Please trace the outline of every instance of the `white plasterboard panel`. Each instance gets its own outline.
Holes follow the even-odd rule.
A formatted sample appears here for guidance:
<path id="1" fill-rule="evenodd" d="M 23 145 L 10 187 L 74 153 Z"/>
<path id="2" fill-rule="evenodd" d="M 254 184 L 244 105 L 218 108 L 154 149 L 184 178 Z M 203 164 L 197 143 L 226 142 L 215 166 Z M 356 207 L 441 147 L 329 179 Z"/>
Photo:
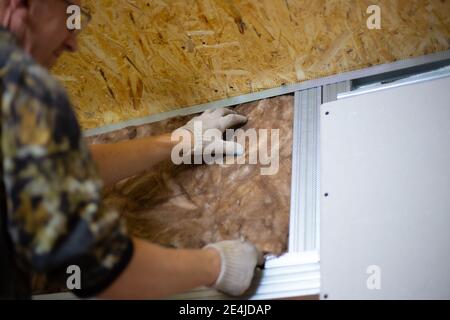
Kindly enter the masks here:
<path id="1" fill-rule="evenodd" d="M 450 110 L 450 77 L 358 96 L 324 104 L 321 110 L 321 293 L 331 299 L 389 299 L 450 298 Z M 367 284 L 368 277 L 367 268 L 371 266 L 377 266 L 381 272 L 381 290 L 369 290 Z"/>

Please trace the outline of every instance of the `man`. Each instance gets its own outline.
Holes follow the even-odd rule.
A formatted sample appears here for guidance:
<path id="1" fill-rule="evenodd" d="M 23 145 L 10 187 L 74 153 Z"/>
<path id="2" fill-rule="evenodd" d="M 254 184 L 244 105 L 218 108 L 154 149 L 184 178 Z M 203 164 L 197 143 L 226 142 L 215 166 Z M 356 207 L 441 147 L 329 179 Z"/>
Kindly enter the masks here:
<path id="1" fill-rule="evenodd" d="M 2 158 L 0 192 L 1 213 L 0 226 L 0 298 L 30 298 L 30 276 L 32 272 L 45 274 L 50 280 L 65 284 L 67 266 L 78 265 L 81 270 L 81 287 L 73 291 L 80 297 L 121 298 L 159 298 L 201 286 L 210 286 L 231 295 L 241 295 L 248 289 L 256 266 L 261 260 L 261 255 L 251 243 L 239 241 L 228 241 L 210 245 L 201 250 L 178 250 L 165 248 L 128 236 L 117 212 L 104 206 L 101 200 L 102 183 L 111 184 L 142 171 L 161 161 L 168 159 L 174 144 L 168 135 L 112 145 L 93 146 L 90 151 L 84 142 L 66 93 L 44 68 L 50 68 L 63 51 L 77 50 L 76 33 L 66 28 L 67 8 L 70 4 L 80 5 L 79 1 L 55 0 L 0 0 L 1 154 Z M 212 128 L 222 130 L 244 123 L 246 118 L 224 109 L 206 113 L 195 119 L 202 124 L 204 130 Z M 190 134 L 193 126 L 191 122 L 181 129 Z"/>

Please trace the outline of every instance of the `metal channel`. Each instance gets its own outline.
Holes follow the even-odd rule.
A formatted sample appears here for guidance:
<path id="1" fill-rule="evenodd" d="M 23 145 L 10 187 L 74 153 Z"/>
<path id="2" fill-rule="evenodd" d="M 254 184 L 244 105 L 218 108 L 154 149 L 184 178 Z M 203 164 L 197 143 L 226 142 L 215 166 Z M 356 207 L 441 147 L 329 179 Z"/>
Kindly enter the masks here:
<path id="1" fill-rule="evenodd" d="M 294 127 L 293 140 L 293 151 L 291 193 L 289 252 L 297 252 L 315 250 L 318 248 L 317 238 L 317 221 L 319 213 L 319 200 L 318 196 L 319 184 L 319 166 L 318 157 L 320 108 L 322 97 L 322 87 L 296 92 L 295 97 Z"/>
<path id="2" fill-rule="evenodd" d="M 295 95 L 293 141 L 292 176 L 291 189 L 290 231 L 289 242 L 289 252 L 298 252 L 314 250 L 319 250 L 320 244 L 320 130 L 320 107 L 322 103 L 337 100 L 338 94 L 351 91 L 351 81 L 345 81 L 317 88 L 296 92 Z"/>
<path id="3" fill-rule="evenodd" d="M 265 269 L 256 275 L 252 286 L 248 295 L 241 298 L 248 300 L 257 300 L 278 299 L 303 296 L 318 295 L 320 292 L 320 276 L 319 255 L 317 251 L 308 252 L 293 254 L 290 253 L 283 256 L 267 262 Z M 195 299 L 214 299 L 227 300 L 233 298 L 211 289 L 204 288 L 200 288 L 184 294 L 174 296 L 170 299 L 190 300 Z"/>
<path id="4" fill-rule="evenodd" d="M 353 91 L 347 91 L 338 95 L 338 99 L 343 99 L 360 95 L 365 94 L 377 92 L 385 90 L 397 88 L 405 86 L 412 85 L 424 82 L 436 80 L 444 78 L 450 77 L 450 67 L 447 67 L 434 71 L 416 75 L 403 79 L 393 82 L 386 84 L 378 83 L 374 85 L 366 86 Z"/>
<path id="5" fill-rule="evenodd" d="M 327 85 L 323 87 L 323 96 L 322 103 L 333 102 L 331 101 L 336 101 L 341 94 L 344 94 L 352 91 L 352 82 L 350 81 L 345 81 L 339 83 Z"/>

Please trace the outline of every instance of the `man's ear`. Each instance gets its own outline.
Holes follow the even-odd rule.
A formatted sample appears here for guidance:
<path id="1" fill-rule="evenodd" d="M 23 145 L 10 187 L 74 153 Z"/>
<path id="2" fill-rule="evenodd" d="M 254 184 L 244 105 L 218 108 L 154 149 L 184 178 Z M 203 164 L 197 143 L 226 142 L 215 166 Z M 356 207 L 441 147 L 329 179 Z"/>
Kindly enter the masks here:
<path id="1" fill-rule="evenodd" d="M 15 10 L 19 8 L 24 7 L 28 8 L 29 6 L 29 0 L 3 0 L 5 3 L 5 7 L 7 7 L 9 9 Z"/>
<path id="2" fill-rule="evenodd" d="M 6 1 L 11 3 L 17 7 L 23 6 L 28 7 L 29 4 L 29 0 L 6 0 Z"/>
<path id="3" fill-rule="evenodd" d="M 14 33 L 19 40 L 22 40 L 25 34 L 27 23 L 29 11 L 29 0 L 4 0 L 8 3 L 6 7 L 8 17 L 7 17 L 9 21 L 5 21 L 6 24 L 4 24 L 10 31 Z"/>

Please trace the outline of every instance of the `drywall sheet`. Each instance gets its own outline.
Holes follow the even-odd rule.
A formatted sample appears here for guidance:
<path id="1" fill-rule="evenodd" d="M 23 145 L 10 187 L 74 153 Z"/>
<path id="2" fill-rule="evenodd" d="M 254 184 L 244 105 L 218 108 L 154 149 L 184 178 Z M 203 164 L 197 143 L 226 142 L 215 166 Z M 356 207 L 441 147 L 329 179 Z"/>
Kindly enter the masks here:
<path id="1" fill-rule="evenodd" d="M 325 104 L 321 107 L 321 160 L 321 189 L 324 195 L 321 202 L 321 293 L 331 299 L 450 299 L 450 200 L 449 196 L 450 184 L 450 91 L 450 77 L 426 82 L 357 96 Z"/>
<path id="2" fill-rule="evenodd" d="M 172 0 L 146 0 L 85 0 L 94 18 L 87 30 L 80 35 L 79 53 L 66 55 L 54 71 L 69 90 L 83 128 L 92 128 L 158 113 L 303 81 L 448 49 L 450 36 L 450 1 L 446 0 Z M 369 30 L 367 26 L 367 10 L 370 5 L 379 5 L 381 12 L 381 30 Z"/>
<path id="3" fill-rule="evenodd" d="M 249 117 L 249 121 L 242 129 L 279 129 L 279 141 L 269 132 L 267 136 L 258 135 L 258 144 L 246 147 L 246 164 L 220 165 L 185 165 L 177 166 L 168 161 L 149 171 L 121 182 L 106 192 L 105 201 L 119 209 L 127 221 L 131 234 L 167 246 L 182 248 L 200 248 L 209 243 L 224 240 L 244 238 L 253 242 L 263 251 L 280 254 L 287 250 L 289 219 L 291 175 L 293 111 L 293 96 L 289 95 L 238 106 L 234 110 Z M 91 138 L 89 143 L 108 143 L 138 138 L 170 132 L 185 124 L 190 118 L 179 117 L 156 123 L 125 129 Z M 270 167 L 262 164 L 249 164 L 249 153 L 258 153 L 258 148 L 265 147 L 266 143 L 269 148 L 268 155 L 273 156 L 279 149 L 279 171 L 273 175 L 261 175 L 261 169 Z"/>

